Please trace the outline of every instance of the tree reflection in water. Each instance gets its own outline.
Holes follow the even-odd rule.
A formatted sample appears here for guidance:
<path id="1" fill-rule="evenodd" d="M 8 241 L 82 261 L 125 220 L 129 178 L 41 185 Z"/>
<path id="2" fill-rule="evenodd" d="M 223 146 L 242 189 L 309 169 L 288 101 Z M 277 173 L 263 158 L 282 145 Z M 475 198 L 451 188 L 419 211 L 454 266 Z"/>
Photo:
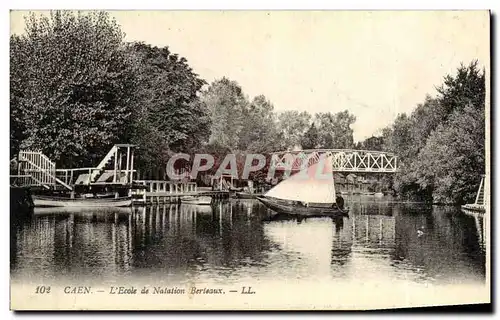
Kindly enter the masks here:
<path id="1" fill-rule="evenodd" d="M 217 202 L 210 206 L 184 205 L 165 205 L 106 211 L 63 212 L 39 211 L 32 218 L 13 223 L 11 229 L 11 271 L 14 278 L 33 280 L 44 278 L 93 279 L 97 281 L 122 278 L 148 279 L 156 283 L 203 281 L 237 282 L 247 278 L 253 281 L 304 279 L 362 281 L 366 279 L 381 281 L 398 279 L 402 281 L 451 283 L 456 282 L 485 282 L 485 218 L 466 215 L 454 208 L 358 199 L 348 199 L 351 207 L 350 218 L 293 218 L 275 215 L 270 220 L 271 212 L 254 200 Z M 420 236 L 416 233 L 422 226 L 425 231 Z"/>

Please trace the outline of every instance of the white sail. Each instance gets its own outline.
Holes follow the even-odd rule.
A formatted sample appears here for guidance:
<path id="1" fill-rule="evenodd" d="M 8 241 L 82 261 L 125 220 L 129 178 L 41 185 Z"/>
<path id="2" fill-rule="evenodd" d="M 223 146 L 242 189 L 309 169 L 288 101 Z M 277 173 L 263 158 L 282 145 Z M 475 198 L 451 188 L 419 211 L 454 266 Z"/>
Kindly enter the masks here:
<path id="1" fill-rule="evenodd" d="M 332 168 L 332 156 L 328 157 L 321 157 L 317 163 L 291 176 L 274 187 L 265 194 L 265 196 L 272 197 L 285 200 L 298 201 L 309 203 L 326 203 L 330 204 L 335 203 L 335 189 Z"/>

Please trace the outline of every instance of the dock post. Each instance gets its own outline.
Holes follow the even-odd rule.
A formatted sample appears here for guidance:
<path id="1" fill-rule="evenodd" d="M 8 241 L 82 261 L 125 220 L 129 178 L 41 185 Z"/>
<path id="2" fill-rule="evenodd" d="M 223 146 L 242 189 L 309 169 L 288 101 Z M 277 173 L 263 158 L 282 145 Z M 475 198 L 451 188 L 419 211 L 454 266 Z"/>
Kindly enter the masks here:
<path id="1" fill-rule="evenodd" d="M 20 176 L 21 174 L 21 164 L 22 162 L 20 160 L 20 156 L 18 152 L 17 163 L 17 175 Z"/>
<path id="2" fill-rule="evenodd" d="M 147 198 L 146 193 L 147 192 L 146 185 L 146 181 L 143 181 L 144 188 L 142 189 L 143 195 L 143 203 L 146 204 L 147 200 L 146 202 Z"/>
<path id="3" fill-rule="evenodd" d="M 117 173 L 117 169 L 118 153 L 118 148 L 117 146 L 115 150 L 115 154 L 114 158 L 115 156 L 114 167 L 114 171 L 113 182 L 116 183 Z"/>
<path id="4" fill-rule="evenodd" d="M 118 168 L 118 179 L 117 183 L 122 177 L 122 165 L 123 159 L 122 159 L 124 155 L 123 153 L 119 153 Z"/>
<path id="5" fill-rule="evenodd" d="M 129 182 L 129 170 L 130 154 L 130 146 L 127 146 L 127 151 L 126 168 L 125 181 L 127 185 Z"/>
<path id="6" fill-rule="evenodd" d="M 134 168 L 133 170 L 134 162 L 134 149 L 131 150 L 130 169 L 130 183 L 133 183 L 134 173 Z"/>

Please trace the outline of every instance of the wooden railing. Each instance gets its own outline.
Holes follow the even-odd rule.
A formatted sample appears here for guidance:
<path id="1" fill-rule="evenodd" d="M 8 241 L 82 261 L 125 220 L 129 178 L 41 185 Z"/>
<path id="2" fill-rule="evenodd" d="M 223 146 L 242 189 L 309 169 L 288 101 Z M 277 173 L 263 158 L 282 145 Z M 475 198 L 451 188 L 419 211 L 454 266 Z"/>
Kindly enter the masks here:
<path id="1" fill-rule="evenodd" d="M 137 171 L 133 169 L 134 157 L 134 145 L 126 144 L 115 144 L 97 167 L 78 168 L 68 169 L 56 169 L 55 163 L 40 151 L 23 150 L 19 152 L 18 159 L 18 170 L 17 175 L 11 176 L 11 182 L 17 185 L 23 184 L 26 186 L 42 186 L 48 188 L 54 188 L 57 186 L 61 186 L 72 191 L 75 184 L 82 184 L 86 185 L 95 184 L 130 184 L 133 179 Z M 112 161 L 114 156 L 114 165 L 113 170 L 106 170 L 106 165 Z M 111 183 L 108 178 L 110 173 L 113 173 L 113 180 Z M 126 156 L 126 163 L 121 162 L 121 156 Z M 123 149 L 121 155 L 119 148 Z"/>
<path id="2" fill-rule="evenodd" d="M 133 182 L 136 185 L 142 185 L 144 188 L 139 188 L 132 191 L 131 193 L 137 201 L 142 201 L 140 202 L 146 203 L 148 199 L 158 199 L 161 197 L 173 197 L 193 194 L 197 194 L 197 184 L 194 182 L 163 181 L 161 180 L 137 180 Z"/>
<path id="3" fill-rule="evenodd" d="M 92 183 L 95 184 L 104 183 L 106 182 L 92 181 L 95 177 L 96 172 L 100 172 L 101 174 L 115 172 L 114 170 L 103 170 L 99 168 L 95 167 L 86 167 L 82 168 L 62 169 L 56 169 L 56 174 L 57 178 L 63 181 L 69 185 L 79 184 L 83 184 L 87 185 Z M 136 170 L 129 170 L 132 174 L 136 173 Z"/>
<path id="4" fill-rule="evenodd" d="M 19 159 L 18 175 L 20 176 L 24 175 L 24 176 L 28 175 L 31 176 L 31 181 L 30 185 L 43 186 L 52 186 L 56 184 L 56 172 L 55 163 L 50 160 L 49 158 L 39 151 L 20 151 L 18 161 Z"/>
<path id="5" fill-rule="evenodd" d="M 172 194 L 180 194 L 190 192 L 197 192 L 197 184 L 194 182 L 181 182 L 173 181 L 151 180 L 136 180 L 133 184 L 143 185 L 145 190 L 148 192 L 164 192 Z"/>

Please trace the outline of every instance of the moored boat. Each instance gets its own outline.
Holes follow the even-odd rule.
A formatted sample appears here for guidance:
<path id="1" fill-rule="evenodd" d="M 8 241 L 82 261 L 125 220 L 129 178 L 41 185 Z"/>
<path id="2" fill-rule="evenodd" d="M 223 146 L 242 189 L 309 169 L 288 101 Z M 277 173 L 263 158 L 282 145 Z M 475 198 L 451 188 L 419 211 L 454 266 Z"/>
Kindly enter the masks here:
<path id="1" fill-rule="evenodd" d="M 316 163 L 293 175 L 287 179 L 281 182 L 262 196 L 257 197 L 258 200 L 275 212 L 294 215 L 313 216 L 348 216 L 349 209 L 343 207 L 343 201 L 342 197 L 336 197 L 335 188 L 332 171 L 332 159 L 330 157 L 321 159 Z"/>
<path id="2" fill-rule="evenodd" d="M 33 200 L 35 207 L 126 207 L 131 206 L 132 202 L 131 197 L 111 198 L 71 198 L 33 195 Z"/>
<path id="3" fill-rule="evenodd" d="M 247 192 L 236 192 L 236 197 L 240 199 L 255 199 L 260 196 L 262 196 L 262 194 L 259 194 Z"/>
<path id="4" fill-rule="evenodd" d="M 92 214 L 96 213 L 103 214 L 112 214 L 116 213 L 123 214 L 133 214 L 133 207 L 72 207 L 36 207 L 33 211 L 33 215 L 44 215 L 67 214 Z"/>
<path id="5" fill-rule="evenodd" d="M 256 198 L 272 210 L 278 213 L 286 214 L 291 215 L 314 216 L 348 216 L 349 208 L 342 209 L 335 204 L 321 204 L 319 203 L 306 205 L 301 202 L 297 201 L 288 201 L 269 197 L 261 196 Z"/>
<path id="6" fill-rule="evenodd" d="M 210 205 L 212 202 L 212 198 L 208 196 L 186 196 L 180 199 L 182 203 L 200 205 Z"/>

